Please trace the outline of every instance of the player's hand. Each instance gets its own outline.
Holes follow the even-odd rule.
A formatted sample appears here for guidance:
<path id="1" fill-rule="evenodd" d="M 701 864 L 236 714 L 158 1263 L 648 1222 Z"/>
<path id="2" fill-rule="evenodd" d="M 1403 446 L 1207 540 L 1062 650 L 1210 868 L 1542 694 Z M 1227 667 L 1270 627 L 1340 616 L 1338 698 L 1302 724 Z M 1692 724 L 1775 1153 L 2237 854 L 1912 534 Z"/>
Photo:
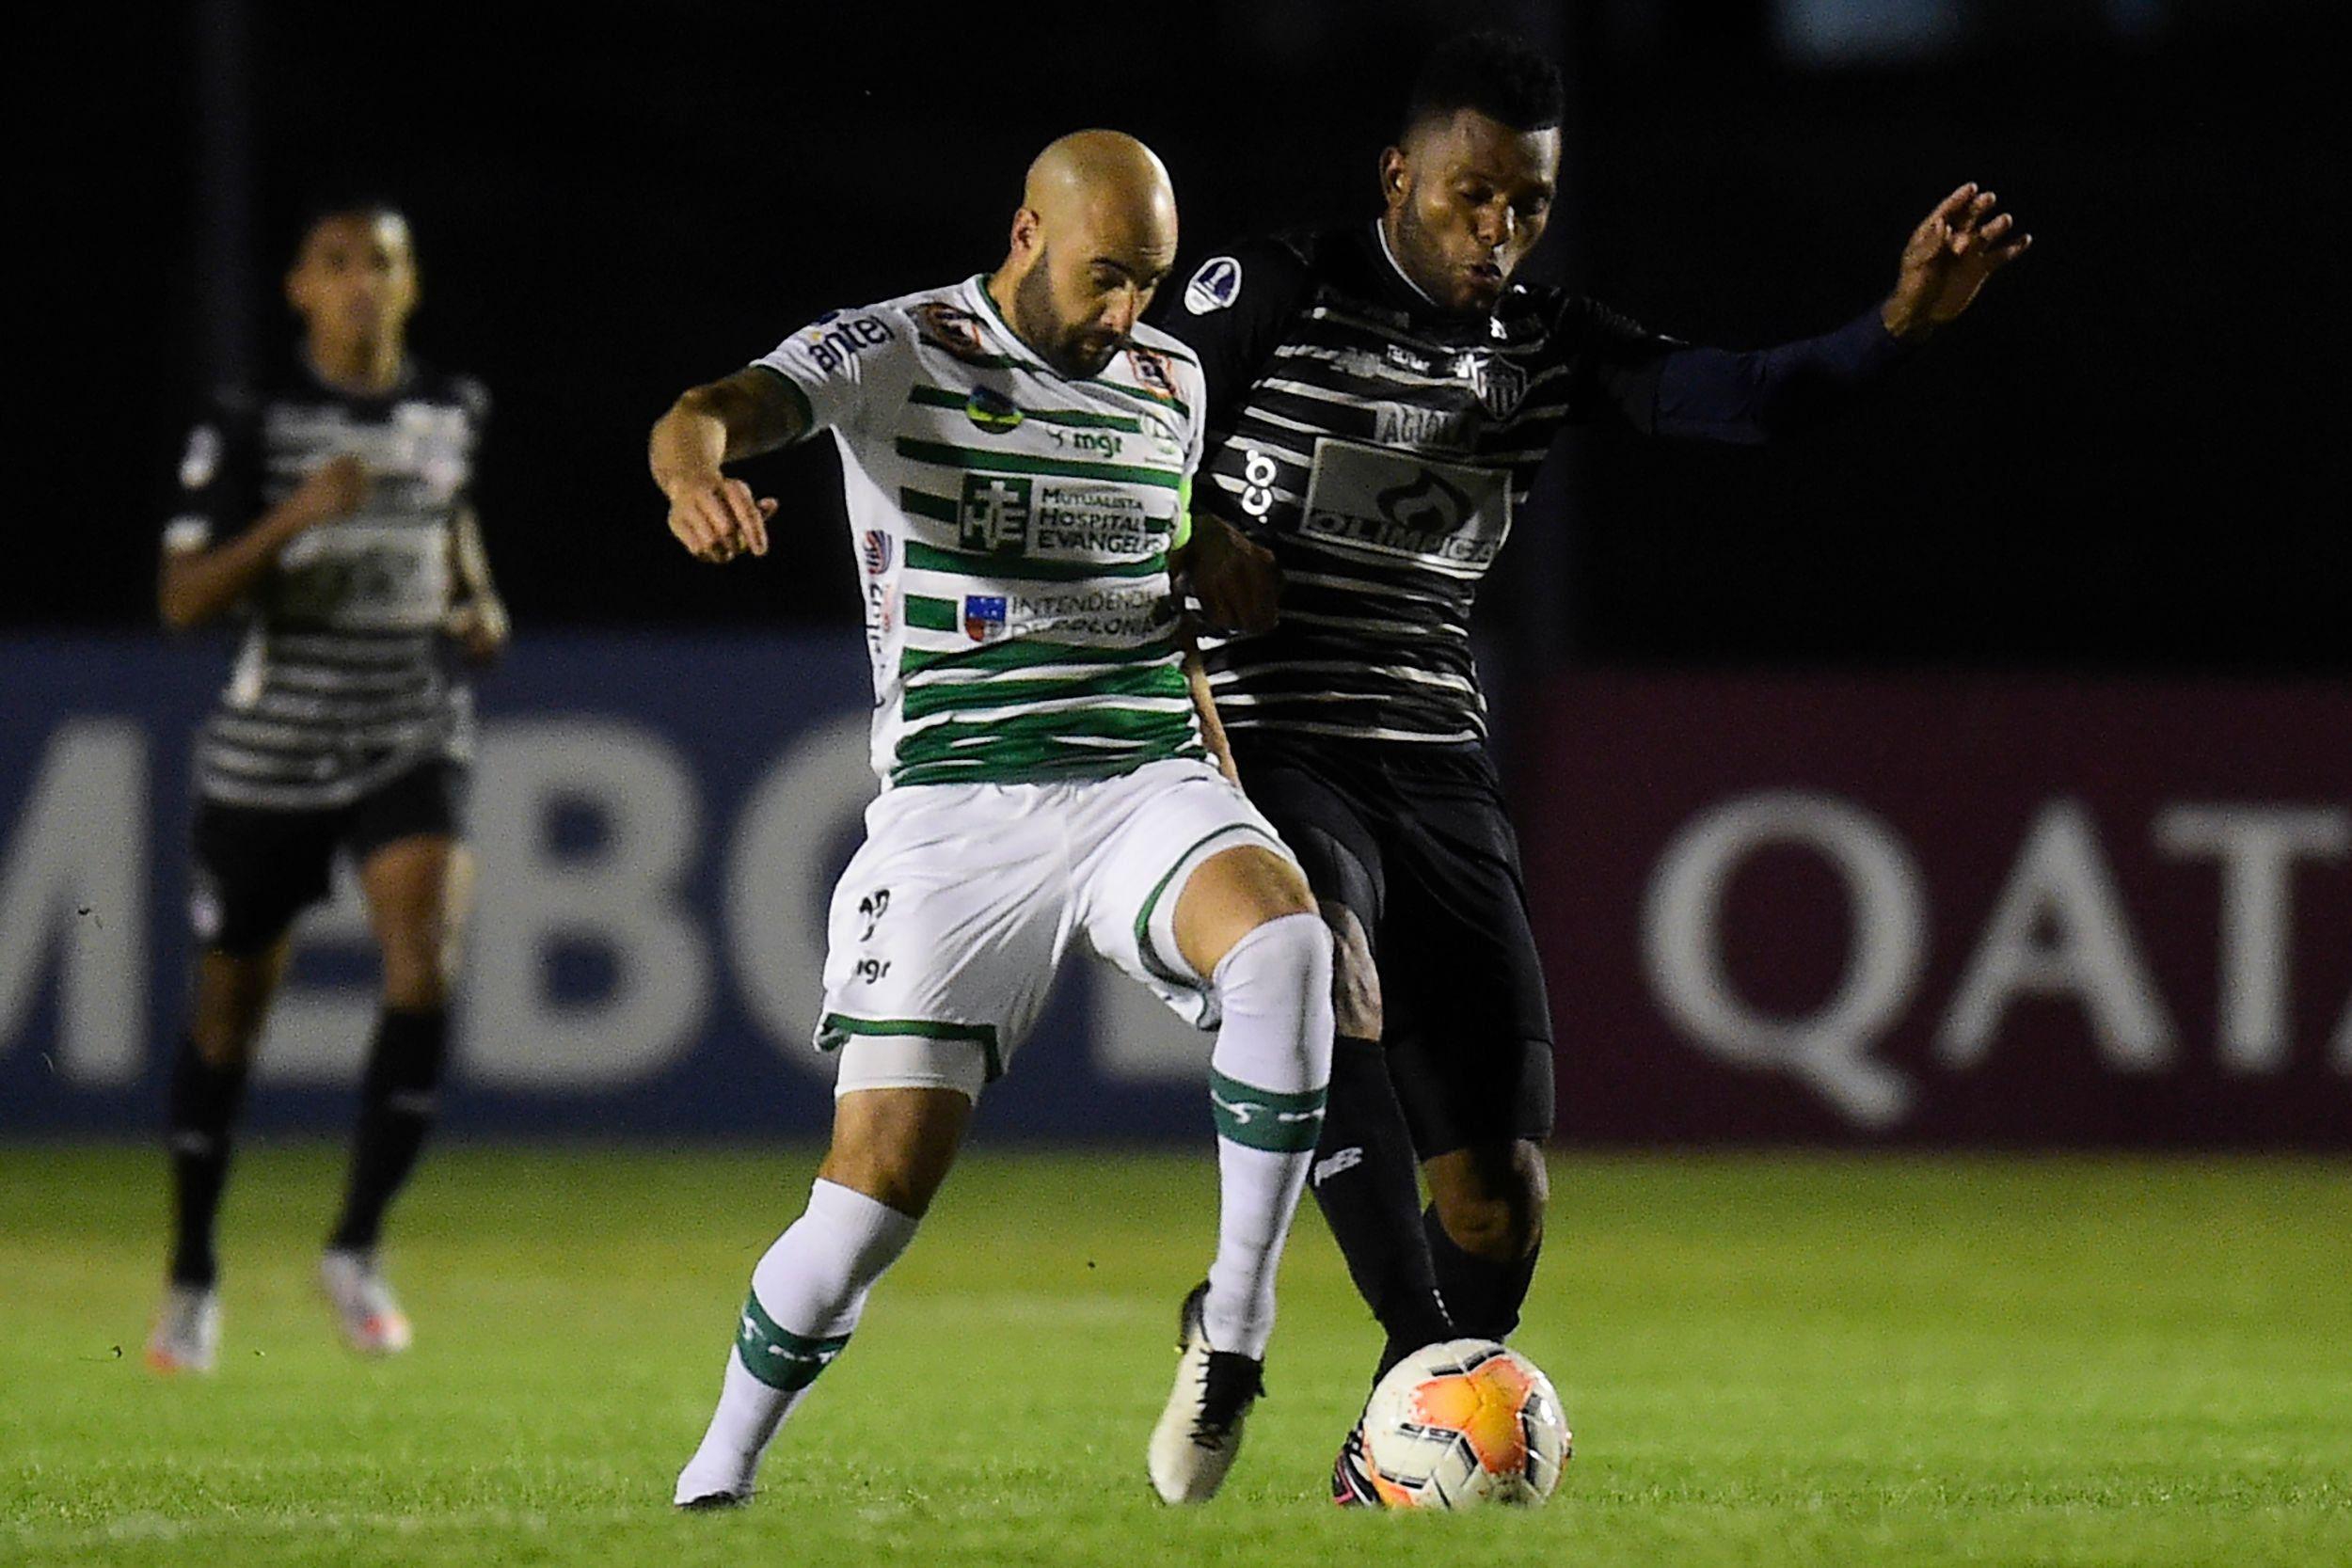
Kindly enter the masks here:
<path id="1" fill-rule="evenodd" d="M 1282 572 L 1273 553 L 1213 514 L 1196 512 L 1186 562 L 1193 594 L 1200 602 L 1205 623 L 1214 628 L 1253 633 L 1269 630 L 1278 621 Z"/>
<path id="2" fill-rule="evenodd" d="M 503 650 L 511 637 L 511 623 L 501 601 L 494 596 L 482 596 L 468 600 L 453 609 L 445 618 L 442 630 L 458 644 L 468 661 L 479 665 L 492 663 Z"/>
<path id="3" fill-rule="evenodd" d="M 680 483 L 670 491 L 669 527 L 673 533 L 697 559 L 715 563 L 728 562 L 743 552 L 763 556 L 768 550 L 767 523 L 779 508 L 774 499 L 754 497 L 750 487 L 741 481 L 722 475 Z"/>
<path id="4" fill-rule="evenodd" d="M 1934 208 L 1910 236 L 1901 255 L 1896 289 L 1881 311 L 1889 332 L 1899 339 L 1917 338 L 1956 318 L 1968 308 L 1988 277 L 2025 254 L 2033 239 L 2018 228 L 2011 214 L 1998 210 L 1997 196 L 1970 182 L 1956 189 Z"/>
<path id="5" fill-rule="evenodd" d="M 288 498 L 287 506 L 305 530 L 346 515 L 357 510 L 366 499 L 369 483 L 367 472 L 356 454 L 342 453 L 319 466 Z"/>

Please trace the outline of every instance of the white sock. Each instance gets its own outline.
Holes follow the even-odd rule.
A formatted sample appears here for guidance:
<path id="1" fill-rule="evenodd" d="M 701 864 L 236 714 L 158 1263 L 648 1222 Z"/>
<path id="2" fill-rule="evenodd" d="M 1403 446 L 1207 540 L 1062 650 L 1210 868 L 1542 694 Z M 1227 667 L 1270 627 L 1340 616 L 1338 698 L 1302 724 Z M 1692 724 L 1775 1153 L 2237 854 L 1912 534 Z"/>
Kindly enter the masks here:
<path id="1" fill-rule="evenodd" d="M 721 1399 L 703 1441 L 678 1480 L 679 1502 L 720 1490 L 746 1490 L 765 1447 L 817 1376 L 845 1347 L 873 1286 L 912 1240 L 917 1221 L 848 1187 L 821 1180 L 813 1184 L 807 1208 L 756 1264 L 724 1374 Z"/>
<path id="2" fill-rule="evenodd" d="M 1224 1019 L 1211 1059 L 1211 1100 L 1216 1130 L 1220 1180 L 1219 1243 L 1203 1307 L 1210 1347 L 1263 1359 L 1275 1320 L 1275 1274 L 1321 1129 L 1333 1045 L 1332 965 L 1329 931 L 1316 915 L 1301 913 L 1273 919 L 1248 933 L 1229 950 L 1213 975 Z"/>

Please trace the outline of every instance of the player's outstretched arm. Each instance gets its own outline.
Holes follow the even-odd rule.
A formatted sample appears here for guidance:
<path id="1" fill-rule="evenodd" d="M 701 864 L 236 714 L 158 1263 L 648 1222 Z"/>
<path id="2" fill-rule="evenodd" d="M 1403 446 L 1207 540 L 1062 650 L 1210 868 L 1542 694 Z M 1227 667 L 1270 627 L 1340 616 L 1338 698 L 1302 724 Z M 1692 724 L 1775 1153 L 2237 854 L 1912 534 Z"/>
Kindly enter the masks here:
<path id="1" fill-rule="evenodd" d="M 1197 649 L 1187 645 L 1184 666 L 1193 700 L 1199 716 L 1205 744 L 1220 772 L 1238 787 L 1240 781 L 1227 737 L 1216 711 L 1204 665 Z"/>
<path id="2" fill-rule="evenodd" d="M 1963 184 L 1936 206 L 1905 243 L 1895 290 L 1881 306 L 1820 337 L 1743 352 L 1707 348 L 1678 349 L 1656 361 L 1654 390 L 1638 370 L 1620 378 L 1619 391 L 1631 391 L 1637 427 L 1666 436 L 1740 443 L 1765 442 L 1807 430 L 1851 404 L 1931 331 L 1964 312 L 1989 276 L 2023 255 L 2031 243 L 1992 195 Z M 1648 404 L 1646 426 L 1638 410 Z"/>
<path id="3" fill-rule="evenodd" d="M 1997 197 L 1971 182 L 1962 185 L 1938 203 L 1909 237 L 1899 259 L 1897 286 L 1881 309 L 1881 318 L 1889 334 L 1905 342 L 1915 341 L 1966 311 L 1987 278 L 2023 256 L 2031 245 L 2032 236 L 2019 229 L 2012 214 L 1999 210 Z"/>
<path id="4" fill-rule="evenodd" d="M 745 551 L 765 555 L 768 546 L 766 525 L 778 507 L 774 499 L 754 497 L 748 485 L 724 474 L 722 465 L 787 445 L 807 432 L 806 407 L 780 377 L 755 367 L 686 391 L 653 428 L 647 455 L 652 477 L 670 502 L 669 526 L 675 537 L 700 560 L 721 563 Z"/>
<path id="5" fill-rule="evenodd" d="M 368 479 L 357 457 L 346 453 L 324 463 L 289 495 L 234 538 L 211 547 L 167 549 L 158 578 L 158 610 L 165 624 L 176 631 L 209 624 L 234 606 L 265 573 L 287 544 L 306 531 L 353 512 L 366 496 Z"/>

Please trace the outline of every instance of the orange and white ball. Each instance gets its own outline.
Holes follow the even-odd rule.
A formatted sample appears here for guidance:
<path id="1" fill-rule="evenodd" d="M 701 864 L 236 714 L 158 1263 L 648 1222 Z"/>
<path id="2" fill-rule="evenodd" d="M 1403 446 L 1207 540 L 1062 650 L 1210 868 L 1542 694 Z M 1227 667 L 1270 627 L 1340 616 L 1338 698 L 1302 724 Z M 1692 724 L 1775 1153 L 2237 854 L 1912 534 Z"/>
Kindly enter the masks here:
<path id="1" fill-rule="evenodd" d="M 1497 1341 L 1461 1339 L 1429 1345 L 1393 1367 L 1372 1394 L 1364 1418 L 1365 1468 L 1381 1501 L 1391 1508 L 1456 1509 L 1492 1503 L 1533 1505 L 1548 1498 L 1571 1453 L 1571 1438 L 1556 1391 L 1534 1363 Z"/>

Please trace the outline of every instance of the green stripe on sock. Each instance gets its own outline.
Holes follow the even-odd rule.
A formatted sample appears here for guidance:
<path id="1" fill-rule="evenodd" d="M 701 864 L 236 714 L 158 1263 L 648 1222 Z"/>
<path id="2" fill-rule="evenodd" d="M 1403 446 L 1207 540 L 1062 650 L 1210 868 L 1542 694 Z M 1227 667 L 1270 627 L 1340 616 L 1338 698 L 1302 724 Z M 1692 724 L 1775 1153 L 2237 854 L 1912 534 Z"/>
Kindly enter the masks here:
<path id="1" fill-rule="evenodd" d="M 737 1354 L 745 1369 L 760 1382 L 787 1393 L 806 1387 L 841 1352 L 850 1337 L 809 1338 L 783 1330 L 769 1317 L 754 1295 L 748 1295 L 738 1324 Z"/>
<path id="2" fill-rule="evenodd" d="M 1243 1083 L 1212 1068 L 1209 1092 L 1217 1136 L 1247 1147 L 1281 1154 L 1311 1151 L 1321 1132 L 1327 1090 L 1321 1088 L 1296 1093 L 1265 1090 Z"/>

